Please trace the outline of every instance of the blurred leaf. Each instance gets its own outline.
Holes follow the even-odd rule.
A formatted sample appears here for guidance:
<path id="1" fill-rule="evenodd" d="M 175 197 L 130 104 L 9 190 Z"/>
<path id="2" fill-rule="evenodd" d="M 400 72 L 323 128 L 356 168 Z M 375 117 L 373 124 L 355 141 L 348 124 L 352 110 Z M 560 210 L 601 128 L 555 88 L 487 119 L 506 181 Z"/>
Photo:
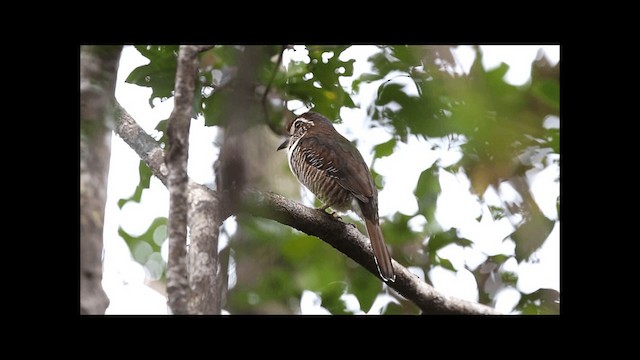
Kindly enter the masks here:
<path id="1" fill-rule="evenodd" d="M 540 80 L 532 85 L 531 91 L 533 95 L 552 108 L 557 111 L 560 107 L 560 86 L 558 82 L 553 80 Z"/>
<path id="2" fill-rule="evenodd" d="M 395 102 L 402 103 L 408 97 L 401 89 L 405 86 L 401 84 L 386 82 L 381 85 L 378 89 L 378 94 L 376 100 L 376 105 L 384 105 L 388 104 L 392 101 L 397 101 Z"/>
<path id="3" fill-rule="evenodd" d="M 378 190 L 382 190 L 383 189 L 385 184 L 384 177 L 378 173 L 377 173 L 373 167 L 370 167 L 370 171 L 375 185 Z"/>
<path id="4" fill-rule="evenodd" d="M 439 265 L 445 268 L 446 269 L 456 272 L 457 271 L 450 261 L 450 260 L 439 257 L 436 257 L 437 261 L 436 261 L 438 266 Z"/>
<path id="5" fill-rule="evenodd" d="M 159 217 L 155 219 L 144 233 L 138 236 L 130 235 L 119 226 L 118 233 L 125 241 L 135 261 L 144 266 L 148 269 L 154 279 L 165 278 L 166 265 L 162 259 L 160 252 L 161 247 L 167 237 L 167 218 L 163 217 Z"/>
<path id="6" fill-rule="evenodd" d="M 359 78 L 353 80 L 351 85 L 352 89 L 353 92 L 358 93 L 360 90 L 360 84 L 364 82 L 365 83 L 369 83 L 383 78 L 380 74 L 362 73 Z"/>
<path id="7" fill-rule="evenodd" d="M 142 192 L 144 189 L 148 189 L 150 185 L 150 181 L 152 174 L 150 168 L 143 162 L 145 161 L 140 160 L 139 165 L 139 174 L 140 180 L 132 196 L 126 199 L 118 199 L 118 207 L 121 209 L 127 202 L 132 201 L 139 203 L 141 198 Z"/>
<path id="8" fill-rule="evenodd" d="M 522 294 L 521 299 L 515 309 L 522 311 L 522 314 L 528 315 L 529 314 L 539 315 L 546 314 L 556 315 L 560 313 L 560 295 L 558 291 L 551 289 L 542 288 L 530 294 Z"/>
<path id="9" fill-rule="evenodd" d="M 326 308 L 331 314 L 336 315 L 346 315 L 351 313 L 346 311 L 344 303 L 341 298 L 345 291 L 344 287 L 345 287 L 344 283 L 334 282 L 324 287 L 321 292 L 322 306 Z"/>
<path id="10" fill-rule="evenodd" d="M 510 258 L 511 257 L 504 254 L 496 254 L 498 255 L 489 256 L 488 259 L 492 262 L 498 265 L 498 266 L 503 264 L 504 262 Z"/>
<path id="11" fill-rule="evenodd" d="M 405 72 L 409 69 L 411 65 L 409 65 L 399 60 L 391 55 L 390 47 L 386 47 L 382 52 L 376 53 L 370 56 L 368 60 L 372 63 L 372 65 L 374 72 L 380 74 L 382 79 L 391 72 L 395 70 Z"/>
<path id="12" fill-rule="evenodd" d="M 559 154 L 560 152 L 560 131 L 559 129 L 555 129 L 551 128 L 553 129 L 547 129 L 546 134 L 547 132 L 546 142 L 543 144 L 550 147 L 554 153 Z"/>
<path id="13" fill-rule="evenodd" d="M 157 140 L 160 144 L 165 144 L 165 147 L 168 143 L 168 139 L 166 134 L 166 130 L 168 121 L 168 119 L 166 119 L 158 122 L 158 123 L 154 129 L 157 131 L 162 133 L 161 137 Z"/>
<path id="14" fill-rule="evenodd" d="M 455 242 L 458 245 L 464 247 L 470 247 L 472 244 L 473 246 L 473 241 L 470 240 L 465 238 L 457 238 Z"/>
<path id="15" fill-rule="evenodd" d="M 399 60 L 399 62 L 408 67 L 418 66 L 422 66 L 422 61 L 425 57 L 429 51 L 427 46 L 417 46 L 399 45 L 389 47 L 392 56 Z"/>
<path id="16" fill-rule="evenodd" d="M 518 280 L 518 276 L 517 273 L 512 272 L 508 271 L 504 271 L 499 275 L 501 275 L 501 279 L 504 284 L 511 285 L 515 286 Z"/>
<path id="17" fill-rule="evenodd" d="M 290 235 L 288 239 L 283 243 L 281 251 L 283 256 L 287 261 L 294 262 L 302 261 L 306 262 L 316 254 L 320 249 L 322 244 L 318 240 L 318 239 L 302 233 Z"/>
<path id="18" fill-rule="evenodd" d="M 364 82 L 370 82 L 382 79 L 384 77 L 379 74 L 373 73 L 364 73 L 360 75 L 359 80 L 359 81 Z"/>
<path id="19" fill-rule="evenodd" d="M 437 199 L 441 191 L 438 174 L 438 167 L 433 166 L 422 172 L 418 180 L 414 194 L 416 197 L 418 205 L 418 212 L 425 216 L 425 217 L 429 223 L 435 222 L 435 211 Z"/>
<path id="20" fill-rule="evenodd" d="M 514 231 L 511 236 L 516 245 L 515 250 L 516 259 L 520 262 L 529 258 L 535 251 L 539 249 L 548 237 L 555 225 L 555 222 L 547 218 L 541 213 L 537 213 L 527 220 Z"/>
<path id="21" fill-rule="evenodd" d="M 243 46 L 233 45 L 223 45 L 217 46 L 213 49 L 213 54 L 214 58 L 212 61 L 214 68 L 218 69 L 231 66 L 236 66 L 236 60 L 241 53 Z"/>
<path id="22" fill-rule="evenodd" d="M 392 139 L 386 142 L 374 146 L 374 158 L 380 158 L 388 156 L 392 154 L 394 149 L 396 145 L 396 140 L 392 138 Z"/>
<path id="23" fill-rule="evenodd" d="M 429 240 L 427 245 L 427 249 L 429 253 L 434 253 L 438 250 L 452 243 L 456 243 L 458 239 L 455 228 L 451 228 L 451 229 L 445 232 L 441 232 L 432 236 Z"/>
<path id="24" fill-rule="evenodd" d="M 152 108 L 154 107 L 153 102 L 155 98 L 167 99 L 172 96 L 175 85 L 175 77 L 177 65 L 178 45 L 167 46 L 163 45 L 158 46 L 154 45 L 137 45 L 136 48 L 143 56 L 149 59 L 150 63 L 139 67 L 135 69 L 130 73 L 125 82 L 142 86 L 152 88 L 152 93 L 149 99 L 149 103 Z"/>
<path id="25" fill-rule="evenodd" d="M 413 216 L 406 215 L 399 212 L 396 212 L 391 219 L 382 223 L 381 226 L 382 232 L 387 244 L 401 244 L 413 239 L 418 235 L 420 235 L 411 230 L 408 224 L 409 220 L 413 218 Z"/>
<path id="26" fill-rule="evenodd" d="M 495 83 L 502 83 L 506 74 L 507 73 L 509 69 L 509 65 L 503 62 L 501 62 L 498 67 L 495 68 L 487 72 L 487 78 L 491 78 L 493 79 Z"/>
<path id="27" fill-rule="evenodd" d="M 505 209 L 492 205 L 490 205 L 489 208 L 493 220 L 498 220 L 504 217 L 505 215 Z"/>
<path id="28" fill-rule="evenodd" d="M 222 117 L 225 112 L 226 107 L 228 107 L 232 99 L 231 94 L 227 91 L 220 91 L 214 93 L 207 98 L 202 99 L 202 113 L 204 117 L 206 126 L 214 126 L 221 125 L 223 120 Z"/>

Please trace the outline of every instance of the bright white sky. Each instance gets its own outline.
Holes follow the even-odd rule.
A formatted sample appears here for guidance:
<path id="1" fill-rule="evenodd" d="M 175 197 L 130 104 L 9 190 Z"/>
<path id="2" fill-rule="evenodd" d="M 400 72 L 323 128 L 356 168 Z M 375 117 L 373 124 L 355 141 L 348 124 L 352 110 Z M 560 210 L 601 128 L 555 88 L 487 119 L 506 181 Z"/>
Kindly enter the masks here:
<path id="1" fill-rule="evenodd" d="M 125 243 L 117 234 L 118 225 L 134 235 L 145 231 L 154 218 L 168 215 L 168 191 L 154 176 L 151 181 L 151 187 L 143 192 L 141 204 L 129 202 L 121 211 L 117 206 L 117 199 L 131 197 L 138 182 L 138 157 L 119 137 L 113 135 L 104 236 L 104 263 L 103 286 L 111 301 L 106 314 L 167 314 L 166 297 L 145 285 L 145 269 L 133 260 Z M 506 218 L 493 221 L 487 207 L 482 207 L 468 191 L 469 183 L 465 177 L 443 171 L 440 176 L 442 192 L 438 202 L 437 219 L 444 228 L 457 227 L 460 231 L 460 235 L 478 243 L 475 249 L 463 249 L 453 246 L 446 247 L 437 252 L 440 257 L 451 259 L 458 273 L 440 268 L 433 269 L 428 275 L 436 288 L 446 294 L 474 301 L 478 301 L 478 292 L 474 277 L 463 265 L 475 268 L 490 255 L 507 250 L 513 252 L 513 242 L 501 242 L 514 229 Z M 398 211 L 409 214 L 418 210 L 413 191 L 420 173 L 438 159 L 444 163 L 454 163 L 461 155 L 453 151 L 432 151 L 429 144 L 410 136 L 408 144 L 400 143 L 391 156 L 376 160 L 375 170 L 385 177 L 385 188 L 379 193 L 380 217 L 388 216 Z M 126 46 L 121 57 L 116 90 L 116 98 L 149 134 L 156 135 L 154 128 L 159 121 L 168 118 L 173 106 L 173 101 L 154 101 L 155 108 L 151 109 L 148 104 L 151 89 L 128 84 L 123 81 L 133 69 L 148 62 L 131 46 Z M 559 290 L 559 230 L 557 225 L 536 256 L 539 261 L 518 263 L 513 258 L 503 265 L 506 270 L 517 271 L 519 275 L 518 288 L 526 294 L 543 287 Z M 510 67 L 505 79 L 516 86 L 529 81 L 531 64 L 541 47 L 553 64 L 559 61 L 560 53 L 559 46 L 482 46 L 484 68 L 493 68 L 505 61 Z M 362 109 L 343 109 L 341 115 L 345 121 L 335 128 L 349 139 L 359 139 L 358 146 L 366 161 L 371 164 L 373 146 L 389 139 L 390 135 L 380 128 L 370 129 L 366 121 L 365 106 L 374 98 L 377 84 L 361 84 L 361 97 L 353 99 Z M 215 134 L 215 129 L 205 127 L 201 119 L 192 121 L 190 142 L 191 148 L 188 169 L 191 178 L 200 183 L 212 183 L 211 165 L 219 153 L 212 144 Z M 533 176 L 531 189 L 543 212 L 552 219 L 558 219 L 555 203 L 559 192 L 559 184 L 553 182 L 560 175 L 558 166 L 551 166 Z M 340 59 L 355 58 L 354 75 L 371 69 L 366 59 L 376 48 L 372 46 L 358 46 L 344 52 Z M 519 292 L 515 289 L 507 289 L 498 296 L 495 306 L 500 311 L 508 313 L 519 300 Z M 475 53 L 470 46 L 459 46 L 455 52 L 463 71 L 469 71 Z M 498 195 L 490 189 L 484 196 L 489 204 L 499 204 Z M 421 228 L 426 221 L 419 216 L 409 225 Z M 318 298 L 306 293 L 302 300 L 308 299 L 319 309 Z M 503 186 L 500 190 L 503 198 L 516 192 Z M 291 56 L 297 59 L 306 57 L 304 51 L 296 50 Z M 407 159 L 411 159 L 412 166 L 401 166 Z M 399 165 L 402 169 L 402 176 L 397 176 Z M 162 257 L 166 259 L 166 241 Z M 366 138 L 358 138 L 361 133 L 367 133 Z M 303 308 L 309 308 L 309 304 L 302 302 Z M 481 221 L 474 220 L 482 215 Z"/>

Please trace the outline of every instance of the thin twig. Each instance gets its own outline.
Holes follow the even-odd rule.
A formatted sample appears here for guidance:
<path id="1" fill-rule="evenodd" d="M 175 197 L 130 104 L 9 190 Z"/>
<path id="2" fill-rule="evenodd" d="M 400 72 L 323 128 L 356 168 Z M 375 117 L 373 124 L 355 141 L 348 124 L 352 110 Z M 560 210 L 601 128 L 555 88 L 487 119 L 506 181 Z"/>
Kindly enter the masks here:
<path id="1" fill-rule="evenodd" d="M 284 51 L 290 47 L 287 45 L 283 45 L 277 59 L 273 72 L 265 90 L 263 94 L 261 102 L 263 110 L 265 117 L 265 122 L 273 132 L 277 135 L 282 135 L 282 129 L 278 128 L 270 119 L 268 113 L 267 100 L 274 80 L 277 74 L 280 64 L 281 66 Z"/>

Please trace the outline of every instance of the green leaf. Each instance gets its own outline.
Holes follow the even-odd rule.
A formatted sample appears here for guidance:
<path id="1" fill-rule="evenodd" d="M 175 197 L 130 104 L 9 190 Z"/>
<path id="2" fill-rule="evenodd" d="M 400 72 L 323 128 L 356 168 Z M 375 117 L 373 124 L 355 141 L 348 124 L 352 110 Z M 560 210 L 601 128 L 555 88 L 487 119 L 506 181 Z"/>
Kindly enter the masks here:
<path id="1" fill-rule="evenodd" d="M 336 315 L 346 315 L 351 313 L 345 311 L 344 302 L 340 298 L 345 292 L 345 288 L 346 284 L 337 282 L 333 282 L 328 284 L 322 288 L 321 293 L 322 302 L 322 306 L 328 310 L 331 314 Z"/>
<path id="2" fill-rule="evenodd" d="M 384 180 L 384 176 L 383 176 L 376 172 L 374 168 L 372 166 L 370 170 L 370 171 L 375 185 L 378 190 L 382 190 L 383 189 L 385 184 Z"/>
<path id="3" fill-rule="evenodd" d="M 560 314 L 560 293 L 553 289 L 542 288 L 530 294 L 522 294 L 521 298 L 516 308 L 524 314 L 529 315 L 529 314 L 538 315 L 548 314 L 555 315 Z"/>
<path id="4" fill-rule="evenodd" d="M 378 87 L 378 92 L 375 104 L 378 105 L 384 105 L 388 104 L 392 101 L 399 102 L 407 98 L 406 94 L 402 90 L 404 85 L 396 83 L 385 82 Z"/>
<path id="5" fill-rule="evenodd" d="M 392 154 L 394 149 L 396 145 L 396 140 L 393 138 L 388 141 L 374 146 L 374 158 L 380 158 L 388 156 Z"/>
<path id="6" fill-rule="evenodd" d="M 505 79 L 504 78 L 509 69 L 509 65 L 503 62 L 501 62 L 499 66 L 487 72 L 487 77 L 492 78 L 493 78 L 495 82 L 500 82 Z"/>
<path id="7" fill-rule="evenodd" d="M 429 51 L 427 46 L 396 45 L 389 47 L 391 51 L 391 55 L 398 59 L 402 64 L 408 68 L 411 68 L 415 66 L 420 66 L 424 63 L 422 61 L 425 57 Z"/>
<path id="8" fill-rule="evenodd" d="M 465 238 L 456 238 L 458 239 L 454 242 L 460 246 L 465 247 L 470 247 L 473 243 L 474 242 L 470 240 Z"/>
<path id="9" fill-rule="evenodd" d="M 228 66 L 237 66 L 236 62 L 240 55 L 242 46 L 232 45 L 223 45 L 221 46 L 216 46 L 213 50 L 214 56 L 215 54 L 214 68 L 219 69 Z"/>
<path id="10" fill-rule="evenodd" d="M 498 265 L 498 266 L 502 264 L 511 257 L 504 254 L 499 254 L 491 256 L 490 256 L 487 258 L 491 260 L 490 261 Z"/>
<path id="11" fill-rule="evenodd" d="M 560 85 L 558 81 L 549 79 L 543 79 L 534 83 L 531 90 L 533 95 L 554 109 L 559 111 L 560 105 Z"/>
<path id="12" fill-rule="evenodd" d="M 175 85 L 175 77 L 177 65 L 178 45 L 166 46 L 142 46 L 136 46 L 139 52 L 150 60 L 149 64 L 143 65 L 135 69 L 130 73 L 125 82 L 138 85 L 152 88 L 152 94 L 149 99 L 149 103 L 152 108 L 154 107 L 153 102 L 155 98 L 167 99 L 172 96 Z"/>
<path id="13" fill-rule="evenodd" d="M 429 240 L 427 245 L 427 249 L 430 253 L 434 253 L 438 250 L 452 243 L 455 243 L 458 239 L 455 228 L 451 228 L 451 229 L 445 232 L 441 232 L 432 236 Z"/>
<path id="14" fill-rule="evenodd" d="M 294 234 L 290 235 L 288 240 L 284 242 L 281 249 L 283 257 L 289 261 L 293 262 L 300 261 L 305 261 L 312 256 L 317 251 L 318 251 L 321 244 L 318 240 L 311 236 L 299 233 L 301 234 Z"/>
<path id="15" fill-rule="evenodd" d="M 437 199 L 441 191 L 438 174 L 438 167 L 433 166 L 422 172 L 418 180 L 414 194 L 418 203 L 418 212 L 423 215 L 424 215 L 428 222 L 435 222 L 435 211 Z"/>
<path id="16" fill-rule="evenodd" d="M 353 92 L 358 93 L 360 90 L 360 85 L 362 82 L 369 83 L 383 78 L 380 74 L 376 74 L 364 73 L 358 78 L 353 80 L 352 85 L 351 83 L 352 90 Z"/>
<path id="17" fill-rule="evenodd" d="M 422 235 L 411 230 L 407 223 L 415 216 L 406 215 L 399 212 L 396 212 L 390 220 L 383 222 L 381 226 L 383 233 L 385 239 L 389 245 L 396 244 L 401 244 L 417 238 L 422 238 Z"/>
<path id="18" fill-rule="evenodd" d="M 330 120 L 339 118 L 340 107 L 344 104 L 345 99 L 348 95 L 340 88 L 335 87 L 330 89 L 322 88 L 318 88 L 313 85 L 313 78 L 309 81 L 300 82 L 291 84 L 288 88 L 289 95 L 305 103 L 305 104 L 313 106 L 313 110 L 324 115 Z M 348 103 L 353 104 L 352 100 L 349 98 Z"/>
<path id="19" fill-rule="evenodd" d="M 221 125 L 223 120 L 222 118 L 225 112 L 226 107 L 228 107 L 232 99 L 231 94 L 227 91 L 220 91 L 212 94 L 209 97 L 202 100 L 202 111 L 206 126 L 210 126 Z"/>
<path id="20" fill-rule="evenodd" d="M 358 79 L 359 81 L 364 82 L 370 82 L 382 79 L 384 77 L 378 73 L 362 73 Z"/>
<path id="21" fill-rule="evenodd" d="M 542 144 L 550 147 L 554 153 L 559 154 L 560 152 L 560 130 L 555 128 L 551 128 L 553 129 L 547 129 L 546 132 L 546 138 L 544 143 Z"/>
<path id="22" fill-rule="evenodd" d="M 118 207 L 121 209 L 127 202 L 132 201 L 139 203 L 141 198 L 142 192 L 145 189 L 149 188 L 150 184 L 150 180 L 152 175 L 150 168 L 143 162 L 145 161 L 140 160 L 139 165 L 139 174 L 140 180 L 132 196 L 126 199 L 118 199 Z"/>
<path id="23" fill-rule="evenodd" d="M 512 285 L 515 286 L 518 280 L 518 274 L 514 272 L 506 271 L 500 273 L 502 282 L 508 285 Z"/>
<path id="24" fill-rule="evenodd" d="M 439 257 L 436 257 L 437 261 L 437 265 L 439 265 L 445 268 L 446 269 L 453 271 L 457 271 L 450 261 L 450 260 Z"/>
<path id="25" fill-rule="evenodd" d="M 520 262 L 527 259 L 537 250 L 543 245 L 555 225 L 555 221 L 546 218 L 541 212 L 537 212 L 528 219 L 513 232 L 510 237 L 515 241 L 515 251 L 516 259 Z"/>
<path id="26" fill-rule="evenodd" d="M 168 139 L 166 131 L 168 122 L 168 119 L 166 119 L 158 122 L 158 123 L 154 129 L 162 134 L 158 141 L 161 144 L 165 144 L 166 147 L 168 144 Z"/>
<path id="27" fill-rule="evenodd" d="M 155 278 L 159 278 L 163 276 L 165 268 L 165 263 L 161 260 L 160 253 L 161 247 L 167 238 L 167 233 L 166 229 L 167 223 L 167 218 L 163 217 L 159 217 L 154 220 L 146 231 L 142 234 L 138 236 L 130 235 L 119 226 L 118 233 L 125 241 L 131 252 L 134 259 L 137 262 L 146 267 L 149 266 L 149 270 L 155 274 Z"/>

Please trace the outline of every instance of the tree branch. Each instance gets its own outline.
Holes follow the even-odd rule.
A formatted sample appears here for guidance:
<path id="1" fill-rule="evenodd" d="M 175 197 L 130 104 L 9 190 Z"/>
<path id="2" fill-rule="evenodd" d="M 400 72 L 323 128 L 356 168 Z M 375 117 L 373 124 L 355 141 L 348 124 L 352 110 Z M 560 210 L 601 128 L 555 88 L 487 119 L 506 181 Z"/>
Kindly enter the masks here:
<path id="1" fill-rule="evenodd" d="M 364 267 L 375 276 L 379 276 L 368 239 L 356 229 L 319 210 L 310 208 L 276 194 L 252 190 L 247 190 L 242 193 L 243 204 L 241 211 L 248 214 L 273 220 L 292 227 L 323 240 Z M 394 260 L 393 262 L 397 279 L 389 285 L 400 294 L 417 305 L 426 314 L 458 314 L 462 315 L 485 314 L 500 314 L 495 310 L 487 306 L 443 295 Z M 148 137 L 123 109 L 123 118 L 116 130 L 126 143 L 133 147 L 142 144 L 148 145 Z M 156 143 L 157 149 L 151 151 L 134 149 L 151 168 L 153 173 L 165 184 L 167 178 L 160 169 L 154 169 L 153 166 L 157 166 L 153 155 L 162 151 Z M 221 202 L 217 192 L 189 181 L 189 192 L 197 188 L 199 196 L 209 198 L 214 208 Z M 230 215 L 229 209 L 221 209 L 214 214 L 212 224 L 217 226 Z M 140 140 L 129 137 L 138 133 L 146 140 Z M 194 204 L 189 205 L 189 214 L 196 210 Z"/>
<path id="2" fill-rule="evenodd" d="M 187 172 L 190 122 L 198 61 L 197 56 L 197 49 L 188 45 L 182 45 L 179 50 L 175 84 L 174 108 L 169 118 L 167 127 L 168 147 L 165 158 L 168 169 L 168 189 L 170 194 L 168 224 L 169 253 L 167 271 L 167 282 L 168 304 L 174 314 L 188 314 L 187 308 L 189 291 L 186 251 L 187 223 L 187 195 L 186 191 L 188 179 Z"/>
<path id="3" fill-rule="evenodd" d="M 273 193 L 247 190 L 244 195 L 245 205 L 244 211 L 249 214 L 273 220 L 297 229 L 309 235 L 318 237 L 361 265 L 374 275 L 379 278 L 378 272 L 369 240 L 360 232 L 352 226 L 336 219 L 331 215 L 323 211 L 311 208 Z M 482 304 L 474 303 L 441 294 L 393 259 L 394 269 L 397 277 L 395 283 L 387 283 L 390 287 L 409 300 L 413 302 L 426 314 L 498 314 L 495 310 Z"/>

